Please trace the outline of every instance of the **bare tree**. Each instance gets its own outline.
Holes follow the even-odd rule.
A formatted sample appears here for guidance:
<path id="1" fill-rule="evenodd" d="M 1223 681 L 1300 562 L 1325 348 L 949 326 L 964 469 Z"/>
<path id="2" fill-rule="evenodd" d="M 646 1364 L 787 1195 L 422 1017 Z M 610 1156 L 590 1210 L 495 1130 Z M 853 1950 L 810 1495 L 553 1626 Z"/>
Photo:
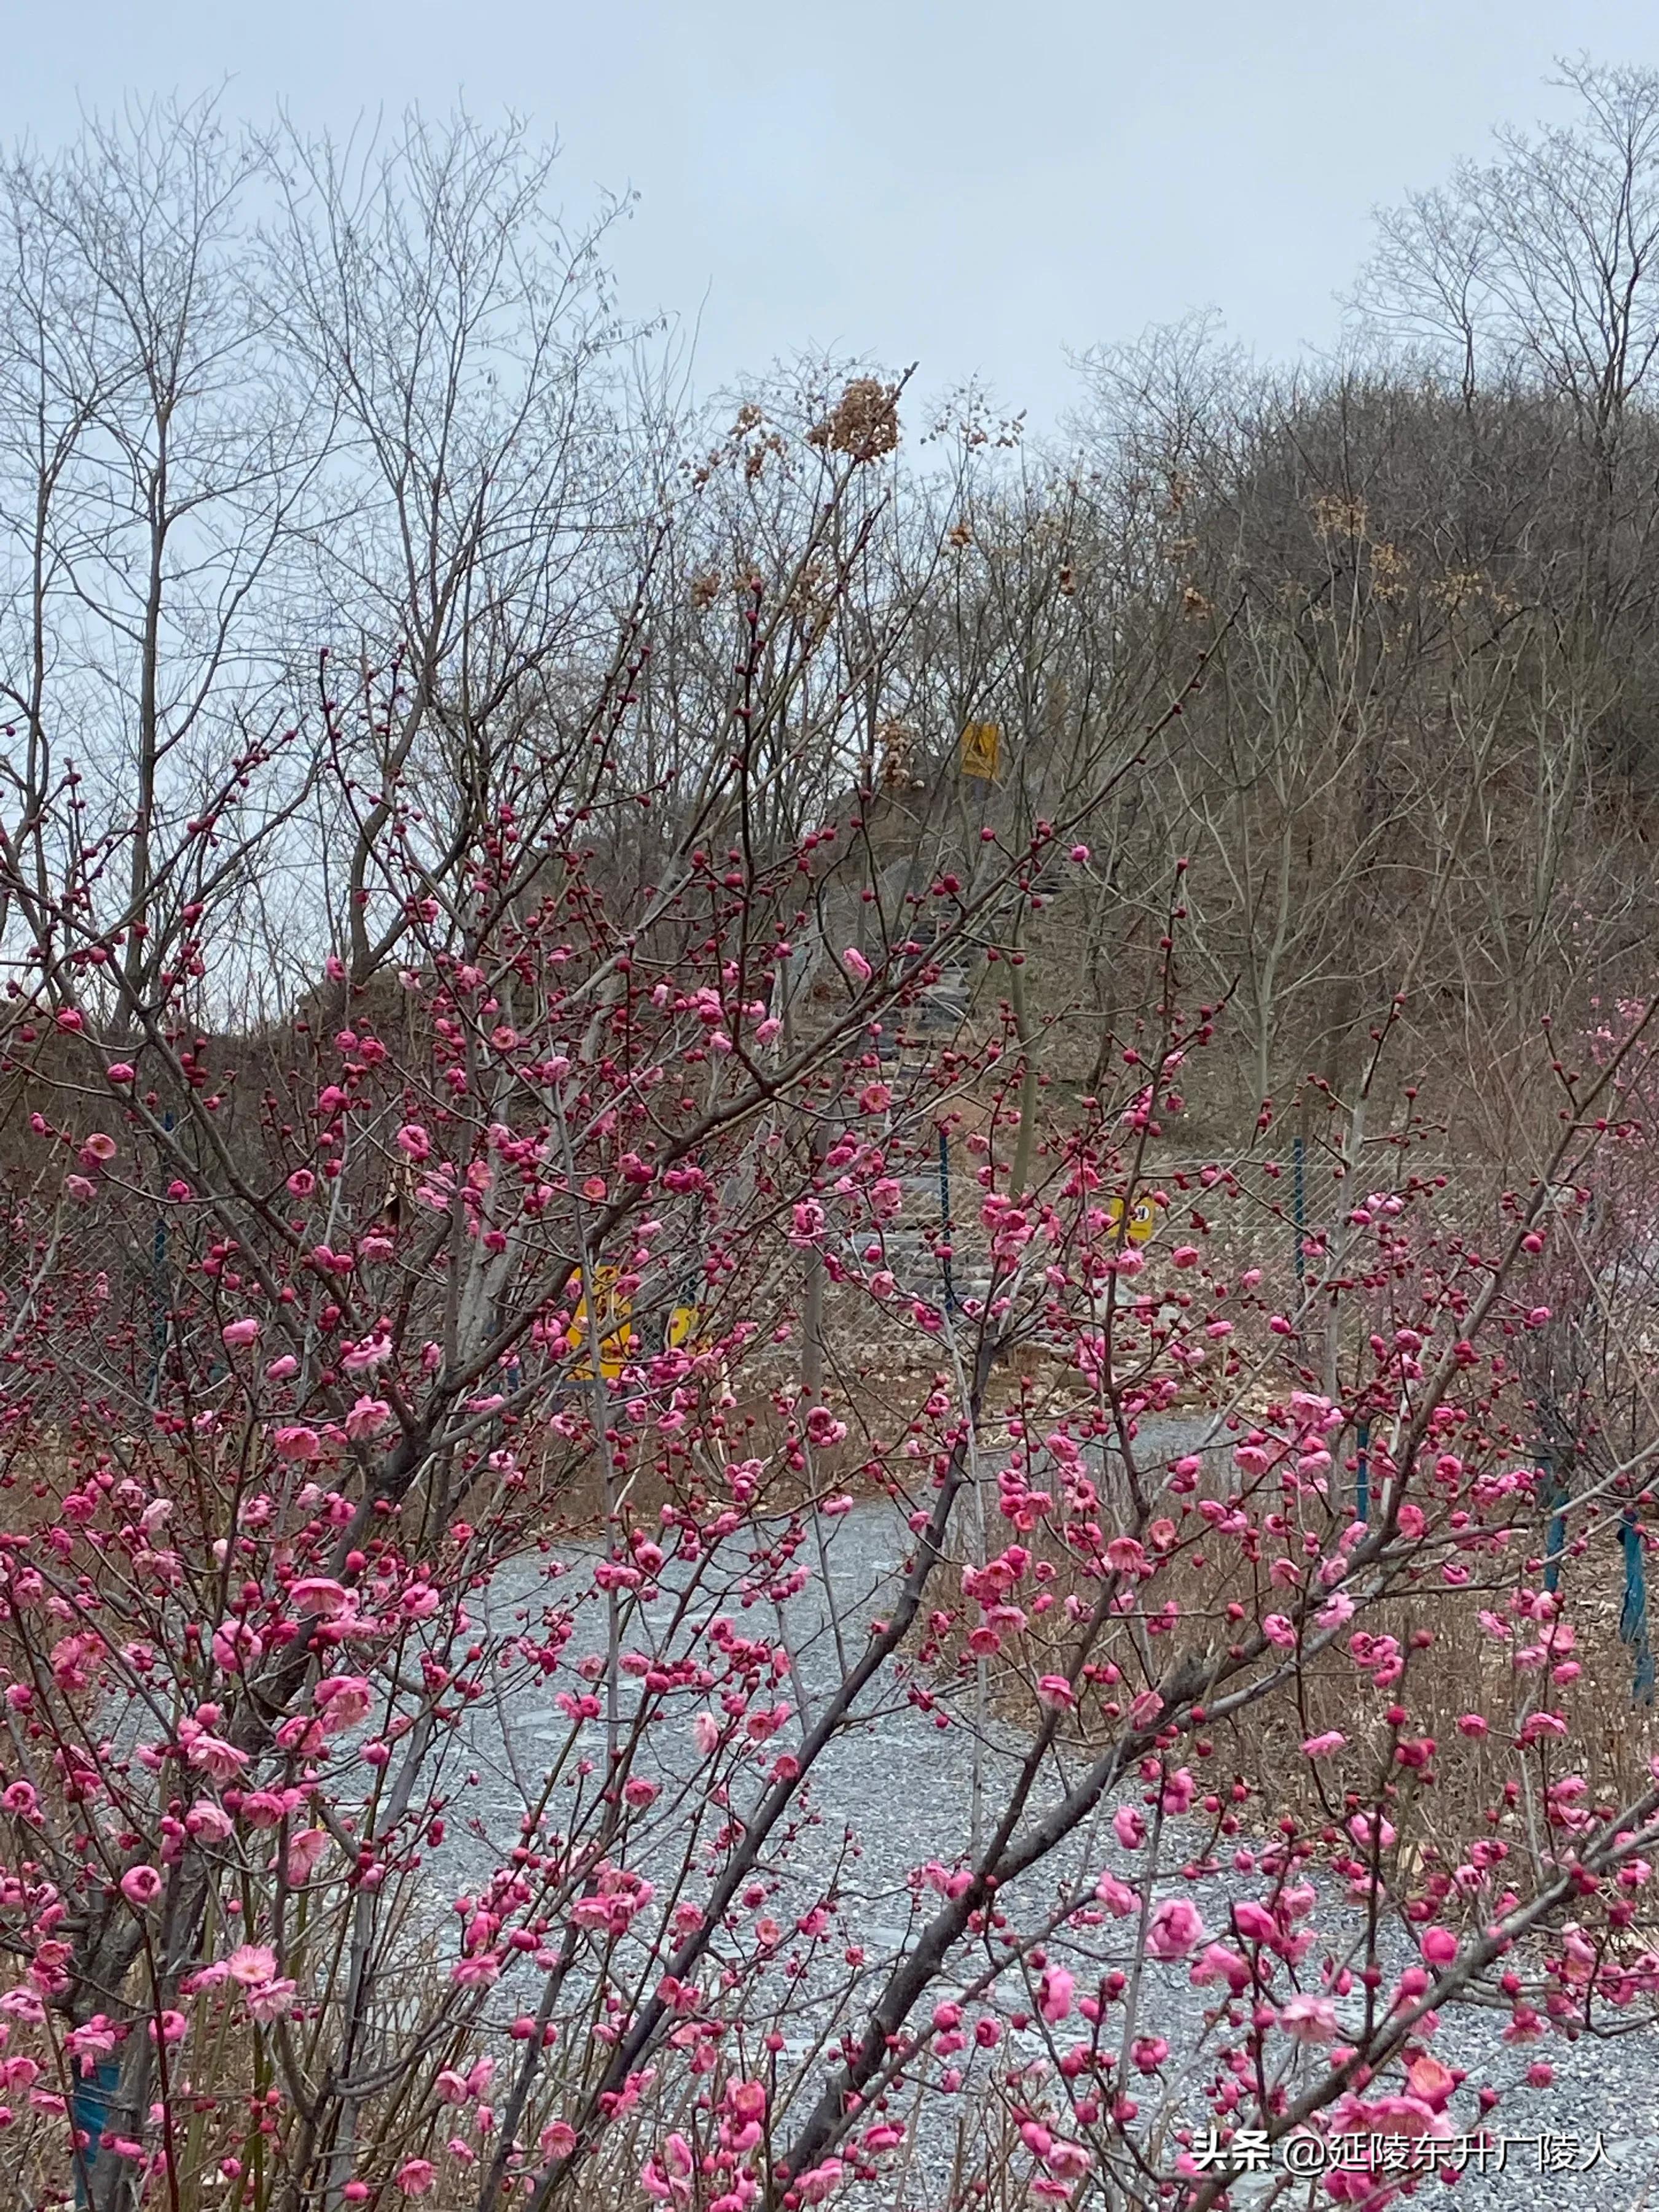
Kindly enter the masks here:
<path id="1" fill-rule="evenodd" d="M 227 764 L 268 748 L 281 731 L 283 672 L 266 621 L 270 599 L 288 586 L 302 515 L 331 433 L 328 409 L 286 369 L 261 302 L 244 275 L 248 187 L 260 164 L 257 147 L 204 102 L 133 108 L 116 121 L 89 120 L 79 139 L 52 158 L 20 148 L 3 171 L 8 254 L 0 313 L 9 552 L 4 592 L 3 686 L 26 738 L 10 763 L 20 840 L 36 894 L 70 857 L 49 848 L 47 796 L 72 769 L 82 779 L 76 830 L 89 843 L 130 829 L 105 915 L 130 1018 L 173 954 L 180 910 L 196 886 L 160 879 L 157 833 L 220 793 Z"/>

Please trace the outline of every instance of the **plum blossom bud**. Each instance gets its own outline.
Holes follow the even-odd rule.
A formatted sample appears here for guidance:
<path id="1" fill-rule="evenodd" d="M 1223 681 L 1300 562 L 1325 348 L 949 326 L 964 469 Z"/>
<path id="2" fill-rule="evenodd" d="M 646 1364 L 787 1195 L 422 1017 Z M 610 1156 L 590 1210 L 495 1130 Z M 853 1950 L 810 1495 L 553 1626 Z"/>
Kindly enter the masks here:
<path id="1" fill-rule="evenodd" d="M 1100 1876 L 1096 1887 L 1096 1895 L 1115 1918 L 1127 1918 L 1139 1911 L 1139 1893 L 1109 1872 Z"/>
<path id="2" fill-rule="evenodd" d="M 121 1877 L 119 1885 L 122 1893 L 131 1904 L 141 1910 L 154 1903 L 161 1895 L 163 1887 L 163 1877 L 155 1866 L 142 1863 L 127 1870 Z"/>
<path id="3" fill-rule="evenodd" d="M 1062 1967 L 1053 1967 L 1043 1975 L 1039 2006 L 1043 2020 L 1051 2025 L 1063 2021 L 1071 2013 L 1073 2000 L 1074 1983 L 1073 1975 Z"/>

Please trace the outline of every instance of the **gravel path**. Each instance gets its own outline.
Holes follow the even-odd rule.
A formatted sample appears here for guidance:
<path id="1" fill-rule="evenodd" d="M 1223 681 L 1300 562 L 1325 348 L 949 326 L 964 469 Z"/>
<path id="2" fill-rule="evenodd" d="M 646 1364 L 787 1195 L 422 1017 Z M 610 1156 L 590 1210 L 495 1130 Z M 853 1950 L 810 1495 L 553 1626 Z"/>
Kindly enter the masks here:
<path id="1" fill-rule="evenodd" d="M 834 1878 L 845 1938 L 869 1954 L 866 1988 L 877 1984 L 937 1898 L 913 1899 L 906 1877 L 924 1856 L 950 1863 L 968 1847 L 976 1733 L 966 1723 L 942 1728 L 908 1702 L 894 1702 L 890 1684 L 883 1703 L 861 1711 L 814 1769 L 807 1820 L 795 1827 L 786 1856 L 763 1871 L 781 1882 L 773 1910 L 787 1928 Z M 1528 2058 L 1546 2057 L 1556 2071 L 1551 2089 L 1505 2097 L 1497 2124 L 1512 2133 L 1502 2172 L 1464 2175 L 1455 2203 L 1546 2208 L 1568 2202 L 1579 2212 L 1630 2212 L 1646 2203 L 1659 2172 L 1659 2037 L 1648 2028 L 1612 2041 L 1553 2038 L 1520 2053 L 1498 2040 L 1506 2014 L 1466 2012 L 1447 2018 L 1434 2042 L 1437 2056 L 1502 2087 L 1516 2081 Z M 854 1654 L 891 1601 L 909 1536 L 896 1511 L 864 1504 L 823 1526 L 828 1577 L 816 1556 L 805 1586 L 779 1610 L 761 1598 L 751 1620 L 726 1603 L 741 1634 L 775 1633 L 781 1617 L 797 1668 L 780 1692 L 814 1713 L 842 1674 L 836 1639 Z M 432 1869 L 446 1896 L 483 1874 L 518 1838 L 523 1778 L 538 1777 L 570 1728 L 547 1691 L 518 1699 L 511 1710 L 474 1708 L 469 1750 L 481 1779 L 471 1792 L 484 1834 L 469 1836 L 459 1823 Z M 1011 1919 L 1026 1923 L 1054 1904 L 1059 1885 L 1124 1859 L 1111 1835 L 1108 1805 L 1090 1832 L 1025 1878 L 1007 1901 Z M 1191 1988 L 1184 1966 L 1151 1967 L 1140 2026 L 1181 2051 L 1196 2039 L 1209 1993 Z M 781 2018 L 787 2051 L 816 2081 L 828 2069 L 811 2047 L 826 2019 L 810 1973 L 794 1984 Z M 518 1610 L 549 1601 L 545 1563 L 531 1560 L 504 1571 L 488 1594 L 488 1626 L 506 1630 Z M 1024 1745 L 1018 1731 L 993 1723 L 979 1739 L 984 1803 L 997 1808 Z M 921 2174 L 950 2158 L 955 2130 L 945 2100 L 934 2099 L 910 2185 L 910 2203 L 927 2204 Z M 1210 1929 L 1225 1928 L 1231 1887 L 1258 1894 L 1261 1884 L 1228 1873 L 1203 1875 L 1188 1889 Z M 1071 1959 L 1083 1987 L 1121 1952 L 1122 1924 L 1099 1929 L 1100 1954 Z M 553 1594 L 563 1602 L 588 1585 L 592 1556 L 568 1551 Z M 602 1606 L 582 1604 L 569 1657 L 601 1648 Z M 1194 1424 L 1173 1419 L 1148 1445 L 1173 1453 L 1193 1448 Z M 1315 1917 L 1322 1929 L 1358 1928 L 1346 1901 L 1322 1901 Z M 605 1729 L 590 1723 L 582 1749 L 603 1768 Z M 1166 1862 L 1174 1874 L 1184 1844 L 1177 1823 L 1166 1826 Z M 1236 2188 L 1239 2204 L 1269 2192 L 1277 2175 Z M 1005 2004 L 1018 2002 L 1014 1979 L 1005 1972 L 997 1989 Z M 1030 2034 L 1015 2039 L 1037 2057 L 1044 2045 Z M 1051 1959 L 1066 1960 L 1070 1941 L 1049 1945 Z M 1547 2130 L 1561 2141 L 1540 2154 L 1539 2136 Z M 1045 1784 L 1050 1797 L 1061 1784 L 1054 1771 Z M 1474 2100 L 1457 2099 L 1460 2122 Z M 672 1786 L 671 1765 L 654 1771 Z"/>

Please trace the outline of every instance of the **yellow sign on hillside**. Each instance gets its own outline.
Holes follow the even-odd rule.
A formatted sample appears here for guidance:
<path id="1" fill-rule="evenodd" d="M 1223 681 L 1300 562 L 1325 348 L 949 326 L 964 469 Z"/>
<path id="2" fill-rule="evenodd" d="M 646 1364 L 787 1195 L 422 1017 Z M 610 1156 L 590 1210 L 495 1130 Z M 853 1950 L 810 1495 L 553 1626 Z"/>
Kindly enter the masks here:
<path id="1" fill-rule="evenodd" d="M 994 722 L 969 722 L 962 732 L 960 768 L 963 776 L 994 781 L 998 773 L 1001 735 L 1000 726 Z"/>
<path id="2" fill-rule="evenodd" d="M 1143 1197 L 1135 1200 L 1130 1213 L 1127 1239 L 1132 1244 L 1139 1245 L 1148 1242 L 1154 1233 L 1158 1224 L 1158 1209 L 1150 1198 Z M 1122 1221 L 1124 1202 L 1121 1197 L 1112 1195 L 1105 1201 L 1105 1212 L 1111 1228 L 1115 1231 Z"/>
<path id="3" fill-rule="evenodd" d="M 591 1278 L 593 1300 L 598 1312 L 599 1372 L 609 1381 L 618 1376 L 633 1349 L 630 1301 L 617 1297 L 614 1289 L 620 1272 L 613 1267 L 593 1269 Z M 590 1325 L 588 1298 L 584 1295 L 576 1306 L 566 1338 L 571 1350 L 579 1351 L 587 1340 Z M 576 1380 L 591 1379 L 592 1370 L 584 1364 L 572 1371 Z"/>

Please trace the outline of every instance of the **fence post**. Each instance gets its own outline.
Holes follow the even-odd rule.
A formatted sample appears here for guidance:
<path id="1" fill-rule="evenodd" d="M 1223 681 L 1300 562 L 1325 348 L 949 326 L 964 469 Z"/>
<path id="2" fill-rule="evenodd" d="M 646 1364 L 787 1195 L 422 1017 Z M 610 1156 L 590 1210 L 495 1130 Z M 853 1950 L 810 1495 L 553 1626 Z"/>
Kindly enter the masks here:
<path id="1" fill-rule="evenodd" d="M 1306 1267 L 1304 1244 L 1305 1231 L 1305 1145 L 1304 1137 L 1298 1133 L 1292 1139 L 1293 1182 L 1294 1255 L 1295 1269 L 1298 1291 L 1305 1289 Z"/>
<path id="2" fill-rule="evenodd" d="M 152 1359 L 148 1395 L 151 1406 L 158 1403 L 161 1377 L 166 1348 L 168 1320 L 167 1271 L 168 1237 L 166 1210 L 158 1206 L 153 1243 L 151 1299 L 152 1313 Z M 163 1132 L 171 1133 L 174 1126 L 174 1115 L 170 1108 L 164 1110 Z"/>
<path id="3" fill-rule="evenodd" d="M 939 1131 L 939 1204 L 942 1234 L 942 1275 L 944 1304 L 947 1314 L 956 1310 L 952 1269 L 952 1231 L 948 1134 L 945 1127 L 941 1126 Z"/>

